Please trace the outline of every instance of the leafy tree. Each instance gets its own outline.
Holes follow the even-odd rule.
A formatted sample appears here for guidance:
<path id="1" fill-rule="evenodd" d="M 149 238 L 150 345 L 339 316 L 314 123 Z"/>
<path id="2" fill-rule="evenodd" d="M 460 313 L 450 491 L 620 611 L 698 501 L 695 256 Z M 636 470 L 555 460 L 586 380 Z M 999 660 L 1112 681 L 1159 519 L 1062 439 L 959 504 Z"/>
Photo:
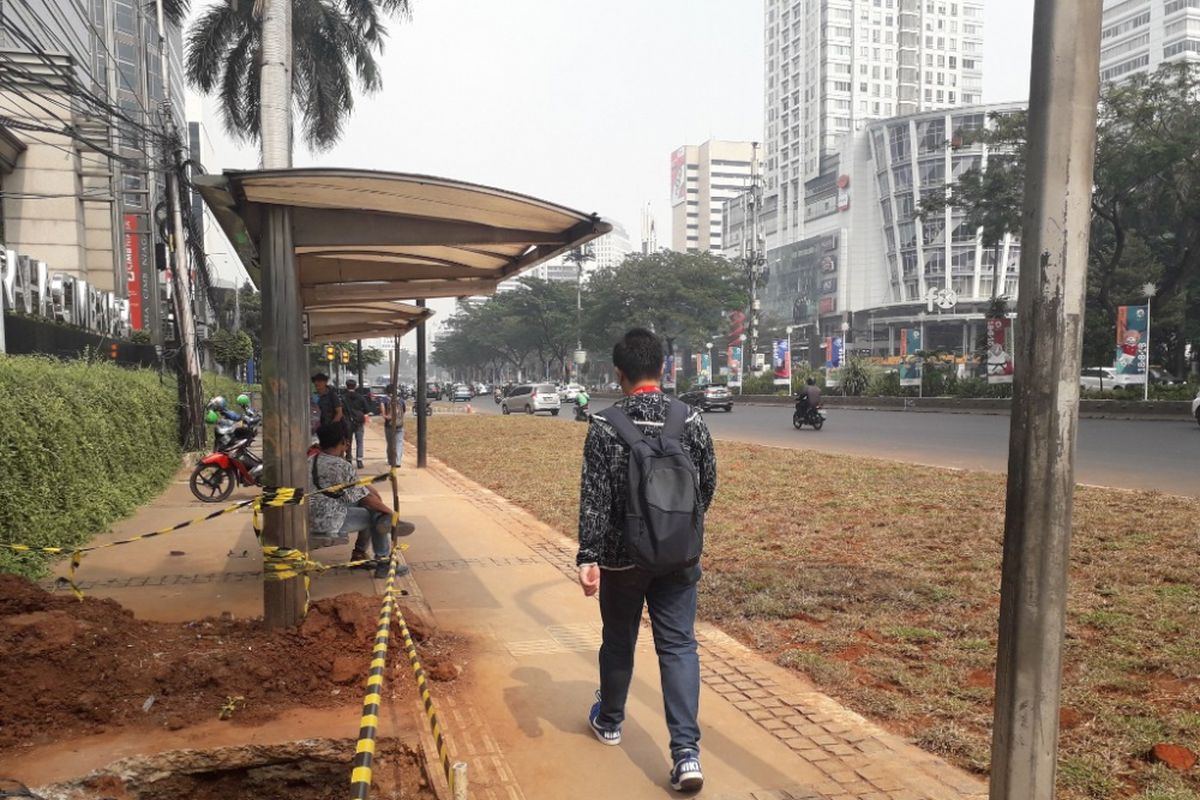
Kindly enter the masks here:
<path id="1" fill-rule="evenodd" d="M 216 362 L 229 371 L 233 371 L 254 357 L 253 343 L 250 337 L 243 331 L 217 330 L 208 340 L 207 344 Z"/>
<path id="2" fill-rule="evenodd" d="M 681 341 L 696 345 L 723 334 L 724 315 L 733 310 L 746 308 L 749 303 L 747 278 L 742 270 L 726 259 L 706 253 L 692 254 L 662 250 L 652 254 L 630 254 L 618 267 L 601 270 L 592 276 L 585 301 L 586 330 L 588 347 L 604 350 L 628 328 L 640 325 L 652 329 L 670 343 Z"/>
<path id="3" fill-rule="evenodd" d="M 312 151 L 326 150 L 339 140 L 344 122 L 353 111 L 355 90 L 371 95 L 382 86 L 376 56 L 381 53 L 387 32 L 383 19 L 408 16 L 409 0 L 292 0 L 293 91 L 304 140 Z M 185 62 L 188 82 L 204 94 L 217 94 L 224 127 L 231 136 L 244 141 L 257 142 L 260 132 L 260 80 L 262 53 L 262 20 L 258 4 L 249 0 L 219 0 L 205 8 L 187 33 Z M 188 10 L 190 0 L 168 0 L 164 9 L 175 24 L 182 25 Z"/>
<path id="4" fill-rule="evenodd" d="M 529 277 L 521 280 L 521 288 L 508 297 L 516 314 L 534 329 L 534 346 L 539 356 L 545 375 L 550 375 L 550 365 L 557 363 L 560 374 L 565 375 L 577 341 L 576 328 L 576 287 L 569 283 Z"/>

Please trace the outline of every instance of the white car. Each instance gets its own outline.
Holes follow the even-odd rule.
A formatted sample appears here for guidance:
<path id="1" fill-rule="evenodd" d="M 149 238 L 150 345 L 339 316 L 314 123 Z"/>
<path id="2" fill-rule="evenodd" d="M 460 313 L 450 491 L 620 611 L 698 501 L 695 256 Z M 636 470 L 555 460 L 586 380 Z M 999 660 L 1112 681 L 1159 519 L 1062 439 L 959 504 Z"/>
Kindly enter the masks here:
<path id="1" fill-rule="evenodd" d="M 501 402 L 501 408 L 502 414 L 507 415 L 516 412 L 523 412 L 530 415 L 545 411 L 554 416 L 558 416 L 562 404 L 554 384 L 544 383 L 542 384 L 524 384 L 516 386 Z"/>
<path id="2" fill-rule="evenodd" d="M 574 402 L 577 396 L 580 392 L 584 391 L 584 387 L 576 383 L 571 383 L 562 387 L 559 391 L 560 400 L 565 403 Z"/>
<path id="3" fill-rule="evenodd" d="M 1124 375 L 1117 373 L 1113 367 L 1096 367 L 1082 370 L 1080 381 L 1080 388 L 1086 390 L 1109 390 L 1134 386 L 1141 386 L 1144 382 L 1144 378 L 1140 375 Z"/>
<path id="4" fill-rule="evenodd" d="M 1200 424 L 1200 391 L 1198 391 L 1196 398 L 1192 402 L 1192 413 L 1198 424 Z"/>

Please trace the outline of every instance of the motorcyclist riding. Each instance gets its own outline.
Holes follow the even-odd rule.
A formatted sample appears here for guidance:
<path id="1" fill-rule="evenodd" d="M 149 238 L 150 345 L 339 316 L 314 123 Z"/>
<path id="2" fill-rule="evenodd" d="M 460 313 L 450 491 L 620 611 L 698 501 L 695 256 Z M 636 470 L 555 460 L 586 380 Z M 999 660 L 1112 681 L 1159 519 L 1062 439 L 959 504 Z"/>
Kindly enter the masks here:
<path id="1" fill-rule="evenodd" d="M 576 419 L 586 419 L 588 412 L 590 401 L 590 397 L 585 389 L 581 388 L 575 396 L 575 415 Z"/>
<path id="2" fill-rule="evenodd" d="M 816 385 L 815 378 L 809 377 L 806 381 L 806 385 L 797 396 L 796 409 L 803 417 L 807 417 L 810 410 L 814 410 L 820 407 L 821 403 L 821 391 Z"/>

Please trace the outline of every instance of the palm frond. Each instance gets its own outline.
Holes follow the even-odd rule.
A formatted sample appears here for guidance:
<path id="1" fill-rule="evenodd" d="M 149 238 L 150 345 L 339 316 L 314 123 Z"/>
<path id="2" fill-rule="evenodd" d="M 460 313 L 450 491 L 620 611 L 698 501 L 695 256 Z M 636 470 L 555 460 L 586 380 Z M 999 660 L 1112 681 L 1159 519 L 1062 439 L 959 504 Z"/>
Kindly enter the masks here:
<path id="1" fill-rule="evenodd" d="M 218 3 L 207 8 L 192 26 L 187 35 L 185 62 L 185 71 L 187 82 L 205 94 L 212 92 L 221 79 L 222 72 L 231 54 L 230 49 L 234 42 L 239 40 L 248 27 L 249 20 L 243 15 L 238 14 L 228 3 Z"/>
<path id="2" fill-rule="evenodd" d="M 182 27 L 187 17 L 190 7 L 190 0 L 162 0 L 164 18 L 170 23 L 177 27 Z"/>

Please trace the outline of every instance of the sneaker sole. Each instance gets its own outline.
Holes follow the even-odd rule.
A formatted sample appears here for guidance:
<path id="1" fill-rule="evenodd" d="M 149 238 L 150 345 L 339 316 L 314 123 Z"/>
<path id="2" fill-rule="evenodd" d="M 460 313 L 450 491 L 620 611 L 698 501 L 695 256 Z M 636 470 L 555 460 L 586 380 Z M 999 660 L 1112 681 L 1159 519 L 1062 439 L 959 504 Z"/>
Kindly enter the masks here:
<path id="1" fill-rule="evenodd" d="M 675 791 L 686 792 L 697 792 L 702 789 L 704 781 L 702 775 L 698 773 L 684 773 L 678 781 L 679 782 L 672 781 L 671 785 Z"/>
<path id="2" fill-rule="evenodd" d="M 610 739 L 604 738 L 604 733 L 594 725 L 589 714 L 588 721 L 589 727 L 598 741 L 607 746 L 618 746 L 621 742 L 621 738 L 619 732 L 615 739 Z"/>

